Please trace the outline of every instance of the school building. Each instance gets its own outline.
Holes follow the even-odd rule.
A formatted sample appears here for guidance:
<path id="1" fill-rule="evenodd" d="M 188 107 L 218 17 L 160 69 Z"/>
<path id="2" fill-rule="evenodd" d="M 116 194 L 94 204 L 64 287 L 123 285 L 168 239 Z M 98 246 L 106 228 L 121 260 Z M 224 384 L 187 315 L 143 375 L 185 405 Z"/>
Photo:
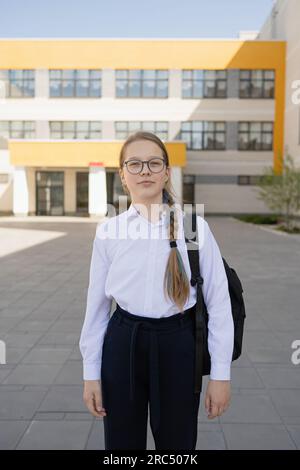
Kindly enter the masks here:
<path id="1" fill-rule="evenodd" d="M 257 181 L 266 166 L 272 166 L 280 173 L 280 157 L 284 149 L 286 41 L 277 38 L 253 39 L 5 39 L 0 41 L 0 215 L 68 215 L 99 216 L 106 215 L 107 203 L 117 204 L 119 195 L 124 194 L 118 173 L 118 161 L 121 145 L 128 135 L 139 129 L 149 130 L 157 134 L 167 146 L 172 170 L 172 183 L 180 203 L 190 202 L 204 204 L 205 214 L 265 213 L 270 211 L 257 196 Z"/>

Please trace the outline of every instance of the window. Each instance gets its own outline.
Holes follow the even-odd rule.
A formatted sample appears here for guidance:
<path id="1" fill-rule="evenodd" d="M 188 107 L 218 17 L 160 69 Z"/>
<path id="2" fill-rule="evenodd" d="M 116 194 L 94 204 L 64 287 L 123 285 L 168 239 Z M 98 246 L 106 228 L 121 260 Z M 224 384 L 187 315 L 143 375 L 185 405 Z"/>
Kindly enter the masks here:
<path id="1" fill-rule="evenodd" d="M 238 132 L 239 136 L 238 141 L 238 150 L 272 150 L 273 144 L 273 122 L 238 122 Z"/>
<path id="2" fill-rule="evenodd" d="M 50 124 L 50 135 L 52 139 L 101 139 L 101 122 L 97 121 L 51 121 Z"/>
<path id="3" fill-rule="evenodd" d="M 0 137 L 4 139 L 12 138 L 21 139 L 28 139 L 35 138 L 35 121 L 0 121 Z"/>
<path id="4" fill-rule="evenodd" d="M 226 131 L 225 122 L 211 121 L 192 121 L 188 122 L 181 122 L 181 139 L 185 141 L 187 145 L 187 149 L 194 150 L 225 150 L 225 141 Z"/>
<path id="5" fill-rule="evenodd" d="M 274 90 L 275 70 L 240 70 L 240 81 L 239 98 L 274 98 Z"/>
<path id="6" fill-rule="evenodd" d="M 142 130 L 152 132 L 156 134 L 161 140 L 168 140 L 168 122 L 140 121 L 119 121 L 115 123 L 115 134 L 117 139 L 121 139 L 123 140 L 127 138 L 131 134 L 137 131 Z"/>
<path id="7" fill-rule="evenodd" d="M 5 81 L 7 91 L 6 96 L 10 98 L 27 98 L 34 97 L 35 93 L 35 79 L 34 70 L 29 69 L 19 70 L 15 70 L 11 69 L 1 71 L 1 78 Z"/>
<path id="8" fill-rule="evenodd" d="M 137 69 L 133 70 L 125 70 L 116 70 L 116 97 L 123 98 L 121 97 L 132 98 L 164 98 L 168 97 L 168 70 L 141 70 Z"/>
<path id="9" fill-rule="evenodd" d="M 256 185 L 259 183 L 261 176 L 259 175 L 238 175 L 237 177 L 237 181 L 238 185 Z"/>
<path id="10" fill-rule="evenodd" d="M 63 70 L 49 70 L 50 90 L 50 97 L 62 97 L 67 98 L 78 97 L 85 98 L 101 97 L 101 70 L 87 70 L 65 69 Z"/>
<path id="11" fill-rule="evenodd" d="M 182 70 L 182 98 L 225 98 L 227 95 L 227 70 Z"/>

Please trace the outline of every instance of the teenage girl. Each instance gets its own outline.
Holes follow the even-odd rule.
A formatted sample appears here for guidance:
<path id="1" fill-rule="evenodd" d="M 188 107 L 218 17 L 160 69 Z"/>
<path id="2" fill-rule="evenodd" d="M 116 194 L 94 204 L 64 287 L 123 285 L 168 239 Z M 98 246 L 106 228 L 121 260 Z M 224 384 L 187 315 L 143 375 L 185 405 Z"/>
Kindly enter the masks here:
<path id="1" fill-rule="evenodd" d="M 196 300 L 196 287 L 190 285 L 191 273 L 183 229 L 184 212 L 176 206 L 174 193 L 171 188 L 169 158 L 165 145 L 154 133 L 139 131 L 129 137 L 122 146 L 119 159 L 119 172 L 124 190 L 132 198 L 129 209 L 99 225 L 93 243 L 86 311 L 79 344 L 83 359 L 84 401 L 90 412 L 97 417 L 103 417 L 104 425 L 105 449 L 146 449 L 147 435 L 148 405 L 150 409 L 150 424 L 156 449 L 195 449 L 197 437 L 197 424 L 200 394 L 194 392 L 194 360 L 195 348 L 194 315 Z M 197 214 L 200 268 L 203 281 L 202 289 L 209 316 L 208 344 L 211 357 L 211 369 L 205 397 L 205 406 L 209 420 L 222 415 L 229 406 L 231 396 L 230 378 L 234 331 L 227 277 L 219 248 L 207 222 Z M 110 318 L 110 312 L 113 298 L 117 307 Z"/>

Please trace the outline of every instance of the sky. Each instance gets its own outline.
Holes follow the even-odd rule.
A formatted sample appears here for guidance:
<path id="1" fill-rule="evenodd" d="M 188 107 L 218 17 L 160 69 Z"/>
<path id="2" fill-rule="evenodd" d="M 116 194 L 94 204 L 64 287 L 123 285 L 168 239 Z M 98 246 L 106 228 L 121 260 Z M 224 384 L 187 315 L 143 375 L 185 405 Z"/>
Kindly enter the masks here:
<path id="1" fill-rule="evenodd" d="M 40 38 L 45 37 L 100 38 L 238 38 L 239 30 L 259 30 L 272 8 L 273 0 L 0 0 L 0 38 L 7 38 L 31 37 Z"/>

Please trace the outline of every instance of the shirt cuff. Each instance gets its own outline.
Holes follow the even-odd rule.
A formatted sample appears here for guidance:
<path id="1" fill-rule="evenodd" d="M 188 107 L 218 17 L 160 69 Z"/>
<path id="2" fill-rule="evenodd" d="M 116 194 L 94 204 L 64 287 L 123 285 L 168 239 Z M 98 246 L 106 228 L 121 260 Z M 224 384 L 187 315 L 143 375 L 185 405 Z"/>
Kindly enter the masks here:
<path id="1" fill-rule="evenodd" d="M 211 362 L 211 366 L 210 377 L 211 380 L 230 380 L 231 376 L 231 362 L 225 362 L 227 363 L 221 362 Z"/>
<path id="2" fill-rule="evenodd" d="M 100 380 L 100 363 L 90 363 L 88 364 L 83 364 L 83 380 Z"/>

